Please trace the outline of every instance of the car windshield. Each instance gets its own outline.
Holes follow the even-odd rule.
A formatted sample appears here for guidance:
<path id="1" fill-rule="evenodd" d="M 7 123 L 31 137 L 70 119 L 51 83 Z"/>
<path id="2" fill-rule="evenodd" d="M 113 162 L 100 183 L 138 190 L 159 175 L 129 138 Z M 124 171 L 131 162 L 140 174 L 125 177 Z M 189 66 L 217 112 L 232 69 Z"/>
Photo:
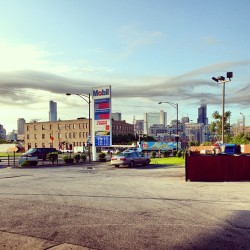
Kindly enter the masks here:
<path id="1" fill-rule="evenodd" d="M 117 155 L 120 157 L 131 157 L 131 153 L 123 152 Z"/>
<path id="2" fill-rule="evenodd" d="M 26 152 L 28 153 L 32 153 L 36 151 L 36 148 L 31 148 Z"/>

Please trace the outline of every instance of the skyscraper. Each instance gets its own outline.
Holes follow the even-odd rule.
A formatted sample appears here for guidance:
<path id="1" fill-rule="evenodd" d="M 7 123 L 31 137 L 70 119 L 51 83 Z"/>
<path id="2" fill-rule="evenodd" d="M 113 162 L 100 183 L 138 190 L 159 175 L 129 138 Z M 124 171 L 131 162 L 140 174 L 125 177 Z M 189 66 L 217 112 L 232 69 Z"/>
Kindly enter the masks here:
<path id="1" fill-rule="evenodd" d="M 24 133 L 24 128 L 25 122 L 26 122 L 24 118 L 19 118 L 17 121 L 17 134 L 19 135 L 23 135 Z"/>
<path id="2" fill-rule="evenodd" d="M 50 107 L 49 114 L 49 121 L 57 121 L 57 103 L 51 100 L 49 104 L 49 109 Z"/>
<path id="3" fill-rule="evenodd" d="M 163 127 L 166 127 L 167 121 L 167 113 L 161 110 L 160 112 L 156 112 L 144 113 L 144 124 L 145 122 L 144 129 L 144 133 L 147 134 L 149 129 L 152 125 L 161 124 L 165 126 Z"/>
<path id="4" fill-rule="evenodd" d="M 198 108 L 198 116 L 197 123 L 204 123 L 202 124 L 206 125 L 208 124 L 207 111 L 207 105 L 205 104 L 201 104 L 201 106 L 202 107 Z"/>

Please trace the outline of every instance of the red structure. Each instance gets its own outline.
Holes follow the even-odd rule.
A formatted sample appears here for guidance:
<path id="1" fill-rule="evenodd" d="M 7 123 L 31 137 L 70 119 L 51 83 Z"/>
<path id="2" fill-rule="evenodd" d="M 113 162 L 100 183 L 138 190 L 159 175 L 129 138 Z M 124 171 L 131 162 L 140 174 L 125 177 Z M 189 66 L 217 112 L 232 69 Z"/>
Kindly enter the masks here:
<path id="1" fill-rule="evenodd" d="M 196 156 L 192 155 L 190 156 L 186 155 L 186 161 L 185 165 L 186 171 L 186 181 L 246 181 L 250 181 L 250 156 L 242 155 L 243 156 L 223 155 L 198 155 Z"/>

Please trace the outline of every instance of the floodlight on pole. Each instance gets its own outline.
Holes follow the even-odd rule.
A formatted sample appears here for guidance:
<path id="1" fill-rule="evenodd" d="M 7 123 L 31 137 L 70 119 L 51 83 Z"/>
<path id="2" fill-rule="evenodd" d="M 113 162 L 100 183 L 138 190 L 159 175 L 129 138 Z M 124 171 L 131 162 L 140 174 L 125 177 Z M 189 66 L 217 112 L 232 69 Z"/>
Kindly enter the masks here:
<path id="1" fill-rule="evenodd" d="M 227 80 L 224 76 L 212 77 L 212 81 L 213 80 L 220 84 L 221 82 L 222 84 L 222 129 L 221 127 L 222 132 L 221 136 L 222 144 L 224 144 L 224 132 L 225 124 L 224 126 L 225 118 L 225 113 L 224 109 L 225 105 L 225 83 L 230 82 L 233 77 L 233 72 L 227 72 Z"/>

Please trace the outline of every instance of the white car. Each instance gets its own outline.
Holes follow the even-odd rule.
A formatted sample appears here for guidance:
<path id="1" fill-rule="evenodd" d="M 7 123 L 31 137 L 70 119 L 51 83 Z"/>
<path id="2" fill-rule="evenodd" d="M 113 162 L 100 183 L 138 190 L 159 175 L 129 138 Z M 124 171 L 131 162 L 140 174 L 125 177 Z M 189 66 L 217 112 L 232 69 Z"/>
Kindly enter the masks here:
<path id="1" fill-rule="evenodd" d="M 149 165 L 150 161 L 150 159 L 148 156 L 144 156 L 139 153 L 140 152 L 130 151 L 124 151 L 116 155 L 111 158 L 111 165 L 115 165 L 113 166 L 118 167 L 121 165 L 129 165 L 127 166 L 132 167 L 135 165 Z"/>

